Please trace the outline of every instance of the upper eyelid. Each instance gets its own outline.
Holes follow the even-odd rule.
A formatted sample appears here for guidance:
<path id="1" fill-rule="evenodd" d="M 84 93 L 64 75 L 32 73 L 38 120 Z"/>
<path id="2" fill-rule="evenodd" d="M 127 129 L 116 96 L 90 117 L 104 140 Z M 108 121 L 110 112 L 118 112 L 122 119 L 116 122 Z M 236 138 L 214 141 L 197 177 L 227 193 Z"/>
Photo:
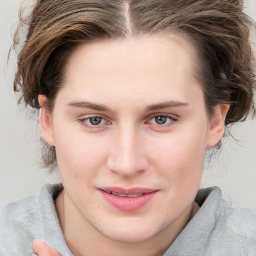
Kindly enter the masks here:
<path id="1" fill-rule="evenodd" d="M 178 119 L 179 117 L 179 116 L 175 114 L 167 113 L 160 112 L 158 113 L 154 113 L 147 115 L 146 119 L 151 119 L 158 116 L 167 116 L 173 119 Z"/>
<path id="2" fill-rule="evenodd" d="M 106 115 L 97 113 L 93 113 L 89 114 L 82 114 L 78 116 L 78 119 L 82 120 L 80 119 L 86 119 L 95 117 L 99 117 L 106 120 L 109 119 Z"/>
<path id="3" fill-rule="evenodd" d="M 171 119 L 169 120 L 175 121 L 178 119 L 176 118 L 175 118 L 169 115 L 158 115 L 154 116 L 148 120 L 151 120 L 157 117 L 162 116 L 169 118 Z"/>

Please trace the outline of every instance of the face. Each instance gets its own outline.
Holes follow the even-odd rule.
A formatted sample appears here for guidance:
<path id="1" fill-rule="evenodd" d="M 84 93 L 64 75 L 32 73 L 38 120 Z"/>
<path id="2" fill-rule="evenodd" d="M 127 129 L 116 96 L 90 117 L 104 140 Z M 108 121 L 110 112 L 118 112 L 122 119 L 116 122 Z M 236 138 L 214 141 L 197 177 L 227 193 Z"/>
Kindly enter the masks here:
<path id="1" fill-rule="evenodd" d="M 168 232 L 185 220 L 189 214 L 201 180 L 205 152 L 206 148 L 215 145 L 222 136 L 225 111 L 224 106 L 216 106 L 214 115 L 210 118 L 206 111 L 202 86 L 195 78 L 196 54 L 192 46 L 182 37 L 174 36 L 145 36 L 140 38 L 97 42 L 83 45 L 76 49 L 67 62 L 65 81 L 57 96 L 53 112 L 49 115 L 43 106 L 43 96 L 38 97 L 42 106 L 40 119 L 43 136 L 48 143 L 55 146 L 58 165 L 66 196 L 70 207 L 83 225 L 113 240 L 132 242 L 144 241 L 164 232 Z"/>

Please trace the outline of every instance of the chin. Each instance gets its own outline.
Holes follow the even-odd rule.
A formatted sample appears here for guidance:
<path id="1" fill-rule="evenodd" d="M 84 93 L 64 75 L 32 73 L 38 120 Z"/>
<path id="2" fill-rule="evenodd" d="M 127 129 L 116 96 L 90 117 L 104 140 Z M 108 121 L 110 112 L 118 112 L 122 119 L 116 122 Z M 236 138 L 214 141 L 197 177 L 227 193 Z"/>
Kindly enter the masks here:
<path id="1" fill-rule="evenodd" d="M 110 234 L 110 236 L 108 238 L 114 241 L 121 243 L 142 243 L 148 240 L 151 240 L 149 239 L 153 237 L 147 233 L 137 232 L 139 231 L 134 232 L 128 231 L 130 232 L 120 232 L 116 234 Z"/>
<path id="2" fill-rule="evenodd" d="M 116 225 L 110 229 L 109 228 L 104 231 L 100 232 L 105 236 L 114 241 L 122 243 L 141 243 L 145 241 L 149 240 L 155 236 L 160 232 L 161 232 L 162 228 L 158 228 L 153 226 L 154 225 L 142 225 L 142 220 L 136 225 L 127 222 L 122 225 Z"/>

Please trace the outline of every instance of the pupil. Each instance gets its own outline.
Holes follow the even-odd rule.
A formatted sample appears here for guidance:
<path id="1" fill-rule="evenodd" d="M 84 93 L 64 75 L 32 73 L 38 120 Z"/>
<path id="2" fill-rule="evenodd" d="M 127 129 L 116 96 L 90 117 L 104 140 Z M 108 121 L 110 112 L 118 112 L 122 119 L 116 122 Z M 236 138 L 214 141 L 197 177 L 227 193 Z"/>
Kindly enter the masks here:
<path id="1" fill-rule="evenodd" d="M 156 119 L 156 123 L 159 124 L 165 124 L 167 120 L 167 117 L 165 116 L 157 116 Z"/>
<path id="2" fill-rule="evenodd" d="M 90 118 L 90 123 L 93 125 L 99 125 L 101 122 L 102 118 L 100 117 L 94 117 Z"/>

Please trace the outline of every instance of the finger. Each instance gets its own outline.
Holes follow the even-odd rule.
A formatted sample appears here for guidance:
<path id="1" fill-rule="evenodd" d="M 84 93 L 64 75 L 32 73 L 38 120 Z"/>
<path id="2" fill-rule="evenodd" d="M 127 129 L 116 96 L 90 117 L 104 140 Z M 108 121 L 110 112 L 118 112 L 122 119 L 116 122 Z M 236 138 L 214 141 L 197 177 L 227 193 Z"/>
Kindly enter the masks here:
<path id="1" fill-rule="evenodd" d="M 36 239 L 35 239 L 32 244 L 34 251 L 40 256 L 59 256 L 58 252 L 49 246 L 44 242 L 42 240 Z"/>

